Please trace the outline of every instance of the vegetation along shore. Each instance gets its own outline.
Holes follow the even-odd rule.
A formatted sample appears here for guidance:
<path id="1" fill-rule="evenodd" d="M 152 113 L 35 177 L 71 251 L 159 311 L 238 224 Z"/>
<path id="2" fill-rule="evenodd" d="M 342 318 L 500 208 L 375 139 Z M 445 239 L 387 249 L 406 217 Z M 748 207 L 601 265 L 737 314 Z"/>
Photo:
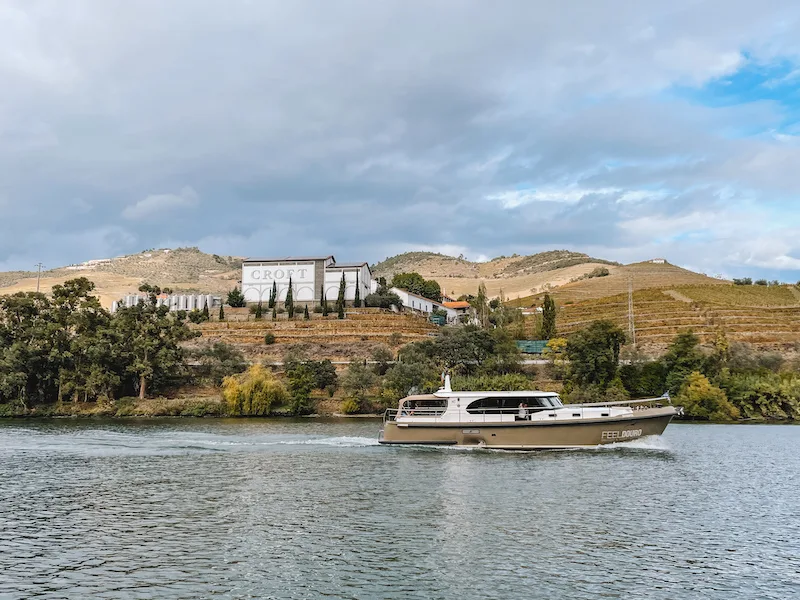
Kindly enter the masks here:
<path id="1" fill-rule="evenodd" d="M 687 328 L 674 334 L 665 352 L 653 357 L 637 350 L 613 318 L 559 327 L 560 308 L 548 293 L 541 297 L 541 309 L 525 315 L 518 303 L 489 298 L 481 283 L 475 295 L 465 295 L 473 310 L 468 324 L 437 328 L 421 317 L 394 314 L 383 300 L 392 281 L 381 286 L 371 308 L 338 305 L 319 307 L 274 306 L 252 313 L 240 307 L 236 289 L 219 314 L 170 312 L 156 301 L 162 289 L 143 284 L 148 300 L 112 314 L 102 308 L 91 281 L 79 277 L 53 287 L 51 293 L 21 292 L 0 297 L 0 416 L 199 416 L 257 416 L 331 414 L 378 414 L 410 392 L 435 391 L 444 369 L 451 371 L 455 389 L 519 390 L 531 388 L 558 391 L 566 402 L 610 401 L 670 394 L 674 402 L 685 407 L 687 418 L 719 422 L 746 421 L 780 422 L 800 420 L 800 374 L 795 356 L 760 350 L 744 342 L 730 341 L 724 327 L 717 327 L 709 344 Z M 543 362 L 523 361 L 516 340 L 547 339 Z M 355 348 L 344 360 L 330 360 L 313 340 L 322 332 L 330 342 Z M 293 343 L 283 344 L 280 360 L 258 354 L 275 346 L 275 332 L 291 332 Z M 231 321 L 238 310 L 246 321 Z"/>

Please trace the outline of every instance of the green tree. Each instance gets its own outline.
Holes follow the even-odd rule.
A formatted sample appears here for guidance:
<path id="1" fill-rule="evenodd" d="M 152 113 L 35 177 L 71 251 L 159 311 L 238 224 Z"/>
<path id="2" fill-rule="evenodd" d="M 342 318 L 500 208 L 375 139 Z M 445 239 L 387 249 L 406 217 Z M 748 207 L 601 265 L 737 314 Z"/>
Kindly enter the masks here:
<path id="1" fill-rule="evenodd" d="M 670 393 L 675 394 L 680 390 L 689 374 L 695 371 L 703 372 L 705 357 L 698 347 L 699 339 L 692 331 L 688 330 L 680 333 L 676 336 L 662 359 L 666 373 L 665 384 Z"/>
<path id="2" fill-rule="evenodd" d="M 224 321 L 225 319 L 224 304 L 221 303 L 219 308 L 218 319 L 220 321 Z"/>
<path id="3" fill-rule="evenodd" d="M 226 377 L 241 373 L 247 369 L 247 363 L 242 352 L 230 345 L 223 342 L 216 342 L 211 346 L 197 350 L 191 353 L 192 358 L 198 363 L 195 369 L 196 376 L 201 382 L 220 386 Z"/>
<path id="4" fill-rule="evenodd" d="M 304 316 L 303 314 L 304 320 L 310 320 L 310 315 L 307 303 L 304 308 Z"/>
<path id="5" fill-rule="evenodd" d="M 289 281 L 289 286 L 286 297 L 285 302 L 285 307 L 288 313 L 289 320 L 293 319 L 294 313 L 293 290 L 292 279 L 290 276 Z"/>
<path id="6" fill-rule="evenodd" d="M 548 340 L 557 336 L 556 327 L 556 308 L 555 303 L 549 294 L 545 293 L 542 311 L 542 324 L 540 338 Z"/>
<path id="7" fill-rule="evenodd" d="M 235 308 L 239 308 L 244 307 L 246 303 L 244 295 L 240 291 L 238 287 L 236 287 L 228 293 L 227 296 L 227 303 L 230 307 Z"/>
<path id="8" fill-rule="evenodd" d="M 413 272 L 409 273 L 399 273 L 394 275 L 390 286 L 395 288 L 404 289 L 410 292 L 441 303 L 442 295 L 440 285 L 434 280 L 426 280 L 418 273 Z"/>
<path id="9" fill-rule="evenodd" d="M 601 320 L 594 322 L 588 327 L 569 336 L 566 349 L 570 362 L 570 366 L 574 380 L 580 385 L 599 385 L 603 391 L 609 383 L 616 378 L 619 360 L 620 347 L 625 342 L 625 333 L 610 321 Z"/>
<path id="10" fill-rule="evenodd" d="M 339 318 L 343 318 L 345 302 L 346 292 L 346 285 L 345 274 L 343 271 L 340 283 L 336 305 L 337 312 L 340 314 Z"/>
<path id="11" fill-rule="evenodd" d="M 255 310 L 255 320 L 261 320 L 263 315 L 262 310 L 262 303 L 260 299 Z"/>
<path id="12" fill-rule="evenodd" d="M 735 420 L 740 417 L 740 412 L 734 405 L 730 403 L 724 391 L 712 384 L 704 375 L 697 371 L 693 371 L 685 378 L 676 402 L 683 407 L 686 415 L 695 418 L 714 421 L 726 421 Z"/>
<path id="13" fill-rule="evenodd" d="M 184 373 L 184 355 L 180 343 L 200 334 L 189 330 L 179 314 L 174 316 L 169 314 L 168 306 L 157 306 L 155 294 L 151 293 L 149 300 L 129 308 L 121 307 L 115 315 L 112 324 L 122 361 L 126 365 L 125 372 L 136 378 L 135 383 L 141 399 L 145 398 L 150 385 L 157 390 L 175 383 Z"/>
<path id="14" fill-rule="evenodd" d="M 360 285 L 359 280 L 359 275 L 357 271 L 356 282 L 356 286 L 353 306 L 356 308 L 360 308 L 361 306 Z"/>
<path id="15" fill-rule="evenodd" d="M 310 367 L 304 364 L 300 364 L 291 370 L 287 372 L 287 378 L 290 397 L 290 409 L 292 414 L 296 416 L 313 412 L 312 404 L 310 396 L 311 392 L 316 386 L 316 380 L 314 372 Z"/>
<path id="16" fill-rule="evenodd" d="M 201 312 L 203 321 L 206 322 L 210 320 L 210 316 L 209 307 L 207 302 L 205 302 L 203 306 L 203 308 Z"/>
<path id="17" fill-rule="evenodd" d="M 329 308 L 324 288 L 324 284 L 321 288 L 321 299 L 322 313 L 324 317 L 328 316 L 329 312 Z"/>
<path id="18" fill-rule="evenodd" d="M 276 321 L 277 319 L 277 310 L 275 306 L 273 306 L 272 311 L 272 321 Z"/>
<path id="19" fill-rule="evenodd" d="M 377 383 L 378 379 L 373 371 L 364 366 L 362 362 L 352 362 L 342 378 L 341 385 L 346 394 L 347 398 L 356 404 L 358 408 L 357 412 L 366 410 L 368 405 L 368 395 L 370 391 Z"/>
<path id="20" fill-rule="evenodd" d="M 275 281 L 273 281 L 273 285 L 270 294 L 268 308 L 273 308 L 276 306 L 277 296 L 277 286 Z"/>
<path id="21" fill-rule="evenodd" d="M 394 356 L 391 350 L 386 345 L 378 345 L 373 351 L 371 357 L 374 362 L 374 367 L 376 375 L 381 376 L 385 375 L 390 366 L 390 362 L 394 360 Z"/>
<path id="22" fill-rule="evenodd" d="M 470 302 L 471 305 L 475 312 L 478 323 L 481 327 L 489 327 L 489 311 L 488 298 L 485 285 L 482 281 L 478 287 L 478 293 Z"/>

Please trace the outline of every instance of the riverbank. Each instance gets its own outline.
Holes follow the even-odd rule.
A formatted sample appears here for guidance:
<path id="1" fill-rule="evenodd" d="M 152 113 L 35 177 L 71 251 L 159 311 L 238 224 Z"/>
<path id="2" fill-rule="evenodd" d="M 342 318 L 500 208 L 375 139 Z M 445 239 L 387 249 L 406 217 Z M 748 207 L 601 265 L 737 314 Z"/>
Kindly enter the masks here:
<path id="1" fill-rule="evenodd" d="M 40 405 L 27 409 L 18 405 L 0 404 L 0 418 L 36 419 L 41 418 L 156 418 L 163 417 L 230 418 L 227 405 L 220 396 L 201 396 L 197 397 L 165 398 L 161 397 L 144 399 L 129 397 L 106 403 L 67 403 Z M 307 417 L 376 418 L 382 416 L 376 413 L 360 414 L 345 414 L 338 410 L 340 402 L 335 399 L 326 399 L 318 401 L 316 413 Z M 789 420 L 751 418 L 734 421 L 700 421 L 684 418 L 675 418 L 672 423 L 717 424 L 799 424 L 795 421 Z M 294 416 L 284 411 L 276 411 L 269 417 L 289 417 Z M 244 419 L 253 418 L 236 416 Z"/>
<path id="2" fill-rule="evenodd" d="M 162 397 L 141 399 L 132 397 L 127 397 L 108 402 L 70 403 L 65 402 L 52 404 L 37 405 L 27 409 L 18 404 L 0 404 L 0 418 L 63 418 L 76 417 L 83 418 L 174 417 L 216 417 L 221 418 L 230 417 L 228 406 L 220 396 L 189 397 L 169 398 Z M 341 402 L 337 399 L 321 398 L 316 402 L 317 410 L 313 416 L 328 417 L 377 417 L 379 414 L 365 414 L 347 415 L 342 413 L 339 407 Z M 279 410 L 268 416 L 277 417 L 286 417 L 293 416 L 284 410 Z"/>

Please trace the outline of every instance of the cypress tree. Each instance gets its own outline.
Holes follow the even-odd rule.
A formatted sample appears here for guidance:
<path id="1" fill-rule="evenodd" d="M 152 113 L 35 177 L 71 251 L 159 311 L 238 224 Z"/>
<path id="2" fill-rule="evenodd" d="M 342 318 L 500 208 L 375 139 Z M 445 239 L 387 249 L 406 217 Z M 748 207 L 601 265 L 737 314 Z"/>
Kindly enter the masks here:
<path id="1" fill-rule="evenodd" d="M 339 289 L 336 307 L 338 312 L 343 312 L 343 308 L 345 303 L 345 297 L 346 285 L 345 274 L 346 273 L 342 272 L 342 276 L 340 284 Z"/>
<path id="2" fill-rule="evenodd" d="M 273 281 L 273 286 L 270 295 L 268 307 L 270 308 L 274 308 L 276 304 L 277 296 L 277 288 L 276 283 L 277 282 Z"/>
<path id="3" fill-rule="evenodd" d="M 219 321 L 224 321 L 225 319 L 224 306 L 223 304 L 220 304 L 219 313 L 218 317 Z"/>
<path id="4" fill-rule="evenodd" d="M 543 305 L 541 334 L 541 338 L 548 340 L 556 337 L 556 308 L 555 303 L 552 299 L 549 294 L 545 294 Z"/>
<path id="5" fill-rule="evenodd" d="M 308 306 L 306 303 L 304 310 L 304 318 L 305 320 L 309 320 L 310 318 L 309 309 L 308 311 Z"/>
<path id="6" fill-rule="evenodd" d="M 272 320 L 275 321 L 276 321 L 277 317 L 277 311 L 275 306 L 273 306 L 272 311 Z"/>
<path id="7" fill-rule="evenodd" d="M 360 289 L 359 280 L 359 275 L 357 271 L 356 286 L 354 301 L 353 306 L 357 308 L 361 307 Z"/>
<path id="8" fill-rule="evenodd" d="M 209 311 L 208 302 L 205 302 L 203 308 L 201 312 L 203 320 L 204 321 L 209 321 L 210 319 L 210 315 Z"/>
<path id="9" fill-rule="evenodd" d="M 289 281 L 289 286 L 286 297 L 285 302 L 285 306 L 288 313 L 288 317 L 291 321 L 294 315 L 293 292 L 292 289 L 292 280 L 290 276 Z"/>
<path id="10" fill-rule="evenodd" d="M 262 303 L 260 299 L 259 301 L 256 308 L 255 315 L 255 319 L 257 320 L 261 320 L 262 318 Z"/>
<path id="11" fill-rule="evenodd" d="M 339 319 L 345 319 L 344 303 L 339 303 L 338 308 L 338 313 L 337 315 Z"/>
<path id="12" fill-rule="evenodd" d="M 321 304 L 323 312 L 322 311 L 323 316 L 327 316 L 329 313 L 329 309 L 325 293 L 324 286 L 325 285 L 321 286 Z"/>

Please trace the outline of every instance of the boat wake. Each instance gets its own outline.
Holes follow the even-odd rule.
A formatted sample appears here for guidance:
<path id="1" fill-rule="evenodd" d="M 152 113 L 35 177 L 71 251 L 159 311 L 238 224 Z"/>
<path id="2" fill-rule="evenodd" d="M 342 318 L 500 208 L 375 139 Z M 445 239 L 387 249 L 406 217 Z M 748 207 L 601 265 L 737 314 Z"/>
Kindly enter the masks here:
<path id="1" fill-rule="evenodd" d="M 604 451 L 612 451 L 622 449 L 653 450 L 660 451 L 669 451 L 671 449 L 668 443 L 662 436 L 653 435 L 639 438 L 634 440 L 596 446 L 594 449 Z"/>

